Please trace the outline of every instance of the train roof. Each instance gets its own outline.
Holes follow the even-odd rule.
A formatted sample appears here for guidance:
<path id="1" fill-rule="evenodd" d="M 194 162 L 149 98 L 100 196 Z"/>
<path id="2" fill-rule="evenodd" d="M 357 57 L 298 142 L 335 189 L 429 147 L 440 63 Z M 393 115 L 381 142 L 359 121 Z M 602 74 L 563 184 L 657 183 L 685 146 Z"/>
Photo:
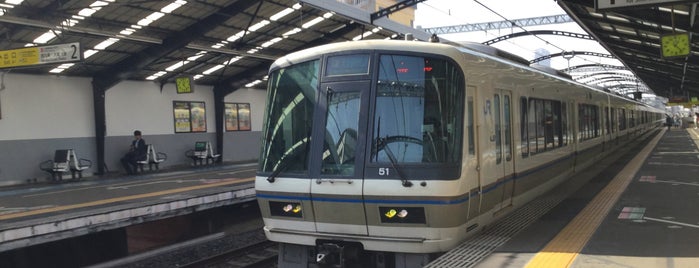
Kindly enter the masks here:
<path id="1" fill-rule="evenodd" d="M 469 42 L 453 43 L 442 43 L 407 40 L 362 40 L 360 41 L 350 41 L 327 44 L 298 51 L 287 55 L 278 59 L 271 65 L 270 70 L 306 61 L 316 57 L 316 55 L 346 51 L 351 50 L 364 50 L 368 51 L 379 50 L 398 50 L 409 52 L 420 52 L 435 53 L 438 49 L 440 54 L 455 59 L 463 58 L 465 54 L 507 65 L 527 71 L 553 78 L 562 83 L 569 83 L 579 87 L 610 96 L 612 98 L 627 102 L 634 102 L 641 105 L 648 106 L 641 102 L 611 93 L 607 91 L 574 81 L 571 76 L 549 67 L 538 65 L 529 65 L 529 61 L 508 52 L 492 47 L 478 43 Z"/>

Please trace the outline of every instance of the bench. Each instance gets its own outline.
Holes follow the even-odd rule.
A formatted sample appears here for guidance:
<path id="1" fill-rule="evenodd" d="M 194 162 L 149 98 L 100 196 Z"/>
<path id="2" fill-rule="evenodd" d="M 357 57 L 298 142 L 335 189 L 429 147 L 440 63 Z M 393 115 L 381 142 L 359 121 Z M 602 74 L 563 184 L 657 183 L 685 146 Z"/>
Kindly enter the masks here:
<path id="1" fill-rule="evenodd" d="M 159 164 L 167 160 L 167 154 L 160 152 L 156 152 L 153 144 L 147 144 L 147 151 L 145 159 L 137 161 L 138 168 L 142 172 L 144 172 L 144 166 L 147 165 L 149 166 L 149 170 L 152 171 L 154 165 L 156 170 L 159 170 Z"/>
<path id="2" fill-rule="evenodd" d="M 190 158 L 194 161 L 194 165 L 202 165 L 205 160 L 208 166 L 210 159 L 212 164 L 217 162 L 220 157 L 220 154 L 214 154 L 212 147 L 210 142 L 204 141 L 196 141 L 194 150 L 189 150 L 185 152 L 185 156 Z"/>
<path id="3" fill-rule="evenodd" d="M 76 155 L 75 150 L 71 149 L 60 149 L 55 151 L 53 160 L 48 160 L 44 161 L 39 164 L 40 169 L 47 172 L 51 175 L 53 181 L 61 181 L 63 174 L 69 171 L 71 172 L 72 179 L 76 179 L 76 172 L 78 175 L 77 179 L 82 178 L 82 171 L 91 167 L 92 163 L 90 160 L 79 158 Z"/>

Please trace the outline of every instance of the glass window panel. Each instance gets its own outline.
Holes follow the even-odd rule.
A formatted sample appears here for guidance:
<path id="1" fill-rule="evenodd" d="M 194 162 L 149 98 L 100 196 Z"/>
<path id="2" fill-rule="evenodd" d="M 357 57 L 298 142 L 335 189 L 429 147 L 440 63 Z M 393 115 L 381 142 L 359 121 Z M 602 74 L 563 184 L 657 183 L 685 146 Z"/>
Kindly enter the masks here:
<path id="1" fill-rule="evenodd" d="M 350 55 L 344 55 L 332 56 L 328 57 L 326 67 L 326 76 L 354 75 L 368 74 L 369 68 L 369 64 L 370 54 L 352 54 Z"/>
<path id="2" fill-rule="evenodd" d="M 322 156 L 322 161 L 321 174 L 353 175 L 354 171 L 355 155 L 357 140 L 360 105 L 360 92 L 338 92 L 331 94 L 328 98 L 328 107 L 326 115 L 325 140 Z"/>
<path id="3" fill-rule="evenodd" d="M 264 172 L 270 172 L 281 170 L 292 173 L 301 173 L 308 174 L 308 166 L 307 162 L 309 151 L 314 109 L 318 87 L 319 61 L 314 60 L 274 71 L 270 76 L 267 94 L 267 105 L 263 127 L 262 151 L 260 158 L 259 169 Z"/>
<path id="4" fill-rule="evenodd" d="M 381 55 L 378 76 L 372 144 L 371 162 L 390 162 L 392 157 L 398 163 L 456 163 L 460 161 L 464 103 L 463 74 L 452 64 L 446 60 L 421 57 L 397 55 Z"/>

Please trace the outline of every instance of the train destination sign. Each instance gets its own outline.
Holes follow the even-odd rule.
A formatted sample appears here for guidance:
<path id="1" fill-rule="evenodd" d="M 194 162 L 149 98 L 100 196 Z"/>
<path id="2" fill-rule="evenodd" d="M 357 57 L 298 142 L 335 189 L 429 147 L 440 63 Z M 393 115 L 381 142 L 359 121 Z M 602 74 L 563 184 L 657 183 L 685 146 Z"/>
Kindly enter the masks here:
<path id="1" fill-rule="evenodd" d="M 0 51 L 0 69 L 4 68 L 30 66 L 44 64 L 70 62 L 75 62 L 83 60 L 82 52 L 80 48 L 80 43 L 76 42 L 74 43 L 58 44 L 54 45 L 30 47 L 7 50 Z"/>

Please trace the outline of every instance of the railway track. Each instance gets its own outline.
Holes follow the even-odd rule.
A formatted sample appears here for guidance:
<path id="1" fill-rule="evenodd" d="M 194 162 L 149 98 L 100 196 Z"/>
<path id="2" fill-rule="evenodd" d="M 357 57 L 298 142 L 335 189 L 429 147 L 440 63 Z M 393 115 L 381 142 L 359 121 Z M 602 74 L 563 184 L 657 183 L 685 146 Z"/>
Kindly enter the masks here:
<path id="1" fill-rule="evenodd" d="M 229 268 L 271 268 L 276 267 L 278 251 L 278 244 L 275 242 L 265 240 L 241 248 L 228 251 L 193 262 L 187 264 L 181 267 L 206 267 Z"/>

